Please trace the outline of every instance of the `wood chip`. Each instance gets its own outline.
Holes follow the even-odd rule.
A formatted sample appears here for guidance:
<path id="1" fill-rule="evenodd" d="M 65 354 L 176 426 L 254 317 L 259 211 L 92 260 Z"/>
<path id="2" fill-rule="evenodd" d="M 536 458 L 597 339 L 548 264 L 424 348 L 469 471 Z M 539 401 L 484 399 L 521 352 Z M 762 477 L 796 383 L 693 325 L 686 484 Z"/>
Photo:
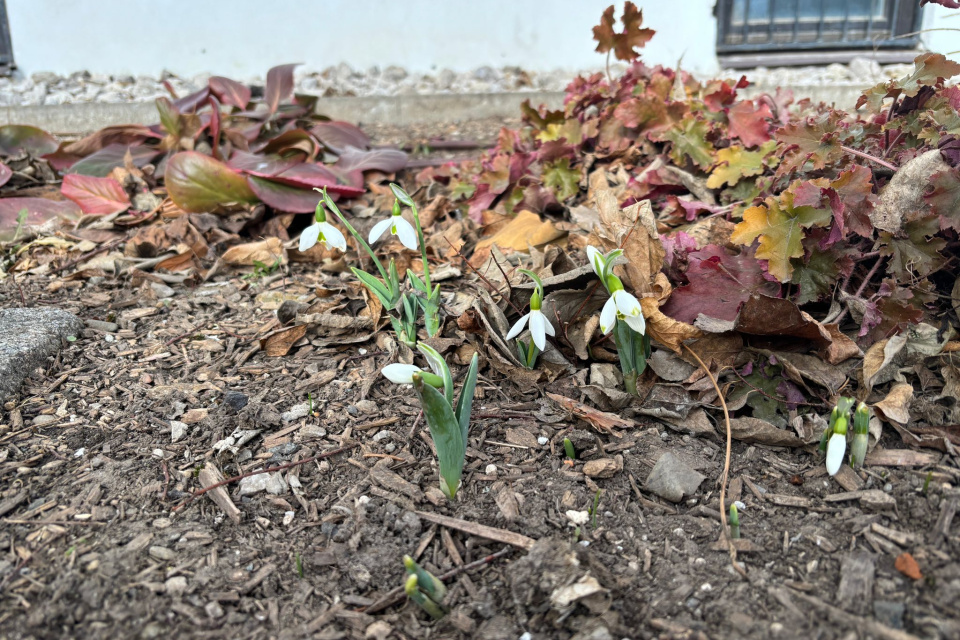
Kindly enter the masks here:
<path id="1" fill-rule="evenodd" d="M 840 469 L 834 477 L 838 484 L 848 491 L 856 491 L 862 489 L 864 485 L 864 483 L 857 473 L 853 469 L 846 465 L 841 465 Z"/>
<path id="2" fill-rule="evenodd" d="M 920 570 L 918 563 L 910 553 L 904 552 L 895 560 L 895 568 L 904 575 L 914 580 L 921 580 L 923 576 Z"/>
<path id="3" fill-rule="evenodd" d="M 804 593 L 794 592 L 792 596 L 800 599 L 818 609 L 827 613 L 828 619 L 835 623 L 857 630 L 862 634 L 885 640 L 919 640 L 916 636 L 899 630 L 893 629 L 876 621 L 869 617 L 863 617 L 850 614 L 815 597 Z"/>
<path id="4" fill-rule="evenodd" d="M 782 494 L 765 494 L 765 499 L 773 504 L 780 506 L 796 507 L 801 508 L 810 508 L 814 506 L 813 501 L 807 497 L 786 495 Z"/>
<path id="5" fill-rule="evenodd" d="M 619 455 L 613 458 L 605 458 L 593 459 L 586 462 L 583 467 L 584 474 L 592 478 L 608 478 L 612 477 L 623 470 L 623 457 Z"/>
<path id="6" fill-rule="evenodd" d="M 416 515 L 425 520 L 487 539 L 499 542 L 523 549 L 528 550 L 535 544 L 536 540 L 520 534 L 459 519 L 427 512 L 417 511 Z"/>
<path id="7" fill-rule="evenodd" d="M 867 466 L 882 466 L 895 467 L 922 466 L 936 464 L 940 461 L 941 455 L 934 453 L 916 451 L 907 449 L 905 450 L 883 449 L 878 448 L 866 456 L 864 463 Z"/>
<path id="8" fill-rule="evenodd" d="M 210 498 L 235 524 L 240 524 L 242 514 L 233 502 L 225 488 L 223 486 L 210 490 L 205 495 Z M 202 487 L 206 488 L 221 482 L 225 479 L 223 475 L 213 462 L 207 461 L 204 467 L 198 474 L 198 479 Z"/>
<path id="9" fill-rule="evenodd" d="M 240 588 L 240 593 L 244 595 L 248 594 L 277 569 L 276 564 L 268 563 L 255 572 L 253 576 Z"/>
<path id="10" fill-rule="evenodd" d="M 835 601 L 851 611 L 862 615 L 867 613 L 872 607 L 874 582 L 876 570 L 876 559 L 873 554 L 863 551 L 858 551 L 844 555 L 841 564 L 841 577 Z"/>
<path id="11" fill-rule="evenodd" d="M 387 489 L 407 496 L 417 502 L 421 502 L 424 498 L 424 494 L 419 487 L 402 478 L 397 474 L 390 470 L 389 465 L 393 462 L 386 458 L 379 461 L 374 467 L 370 469 L 370 477 L 376 482 Z"/>
<path id="12" fill-rule="evenodd" d="M 870 509 L 881 510 L 896 509 L 896 500 L 891 496 L 880 490 L 872 489 L 870 490 L 853 491 L 839 494 L 828 495 L 823 498 L 825 502 L 837 502 L 853 500 L 859 500 L 862 506 Z"/>
<path id="13" fill-rule="evenodd" d="M 916 535 L 886 527 L 875 522 L 870 525 L 872 531 L 890 540 L 903 547 L 916 543 L 917 539 Z"/>

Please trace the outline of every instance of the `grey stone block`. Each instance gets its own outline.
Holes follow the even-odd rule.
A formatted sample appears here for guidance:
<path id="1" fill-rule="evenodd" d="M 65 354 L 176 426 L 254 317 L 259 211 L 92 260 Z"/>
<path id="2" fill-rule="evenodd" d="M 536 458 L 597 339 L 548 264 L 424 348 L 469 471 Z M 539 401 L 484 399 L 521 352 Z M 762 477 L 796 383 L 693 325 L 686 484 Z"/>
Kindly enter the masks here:
<path id="1" fill-rule="evenodd" d="M 11 308 L 0 310 L 0 403 L 5 402 L 9 395 L 17 391 L 25 378 L 44 362 L 47 357 L 56 353 L 61 347 L 63 340 L 72 335 L 77 336 L 83 328 L 83 322 L 72 314 L 62 310 L 54 309 Z"/>

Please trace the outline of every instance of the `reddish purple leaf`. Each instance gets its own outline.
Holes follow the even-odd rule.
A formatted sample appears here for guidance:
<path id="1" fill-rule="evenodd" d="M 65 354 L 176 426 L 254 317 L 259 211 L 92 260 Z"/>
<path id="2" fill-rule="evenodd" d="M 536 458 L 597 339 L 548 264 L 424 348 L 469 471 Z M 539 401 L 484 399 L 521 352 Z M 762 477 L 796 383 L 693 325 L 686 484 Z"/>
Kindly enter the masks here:
<path id="1" fill-rule="evenodd" d="M 121 145 L 125 146 L 137 145 L 148 139 L 161 139 L 163 135 L 141 125 L 116 125 L 106 127 L 84 138 L 64 146 L 62 152 L 83 156 L 87 156 L 111 145 Z"/>
<path id="2" fill-rule="evenodd" d="M 273 67 L 267 72 L 265 91 L 265 99 L 270 114 L 275 113 L 282 101 L 291 97 L 293 93 L 294 83 L 294 69 L 299 64 L 286 64 Z"/>
<path id="3" fill-rule="evenodd" d="M 311 189 L 304 189 L 267 179 L 254 176 L 248 176 L 247 181 L 254 194 L 270 207 L 282 211 L 294 213 L 304 213 L 313 212 L 322 195 Z"/>
<path id="4" fill-rule="evenodd" d="M 257 200 L 244 177 L 223 163 L 198 152 L 187 151 L 178 153 L 167 161 L 164 177 L 169 196 L 178 207 L 189 212 L 207 212 L 216 210 L 222 206 L 237 203 L 251 203 Z"/>
<path id="5" fill-rule="evenodd" d="M 251 100 L 251 90 L 246 86 L 231 79 L 219 76 L 214 76 L 209 79 L 209 90 L 218 98 L 221 103 L 234 106 L 243 110 Z"/>
<path id="6" fill-rule="evenodd" d="M 0 127 L 0 155 L 17 155 L 24 151 L 34 156 L 40 156 L 57 151 L 59 144 L 53 136 L 39 128 L 25 125 L 5 125 Z"/>
<path id="7" fill-rule="evenodd" d="M 264 155 L 238 150 L 233 153 L 228 163 L 231 168 L 261 177 L 271 177 L 302 163 L 295 159 L 286 159 L 274 154 Z"/>
<path id="8" fill-rule="evenodd" d="M 173 104 L 180 113 L 194 113 L 207 98 L 210 94 L 209 86 L 201 89 L 180 99 L 175 100 Z"/>
<path id="9" fill-rule="evenodd" d="M 708 245 L 702 249 L 688 253 L 689 264 L 685 275 L 690 283 L 676 289 L 661 310 L 667 315 L 682 322 L 693 323 L 700 314 L 713 318 L 730 321 L 736 318 L 741 304 L 755 294 L 770 296 L 779 296 L 780 286 L 776 281 L 772 281 L 755 256 L 753 247 L 746 248 L 738 255 L 733 255 L 717 245 Z"/>
<path id="10" fill-rule="evenodd" d="M 138 146 L 129 146 L 121 144 L 112 144 L 74 163 L 67 164 L 63 169 L 68 169 L 70 173 L 100 177 L 106 177 L 115 167 L 124 166 L 126 154 L 129 150 L 134 166 L 141 167 L 153 161 L 158 154 L 158 149 L 142 145 Z"/>
<path id="11" fill-rule="evenodd" d="M 336 166 L 347 171 L 360 171 L 377 170 L 386 173 L 393 173 L 402 169 L 406 166 L 408 158 L 406 153 L 397 149 L 376 149 L 365 151 L 352 147 L 347 147 L 340 156 Z"/>
<path id="12" fill-rule="evenodd" d="M 286 156 L 288 152 L 300 152 L 310 159 L 316 158 L 320 151 L 320 145 L 310 132 L 299 128 L 293 128 L 287 130 L 255 147 L 255 151 L 267 154 L 277 153 Z"/>
<path id="13" fill-rule="evenodd" d="M 321 143 L 335 153 L 340 154 L 348 147 L 363 149 L 370 148 L 370 139 L 361 129 L 347 122 L 337 121 L 316 123 L 311 131 Z"/>
<path id="14" fill-rule="evenodd" d="M 82 211 L 86 214 L 106 215 L 120 213 L 130 208 L 131 204 L 129 197 L 122 187 L 115 179 L 108 177 L 97 177 L 69 174 L 64 177 L 61 188 L 61 192 L 64 196 L 78 204 Z"/>
<path id="15" fill-rule="evenodd" d="M 13 172 L 6 164 L 0 163 L 0 187 L 7 183 L 12 176 Z"/>
<path id="16" fill-rule="evenodd" d="M 730 136 L 739 138 L 744 145 L 748 147 L 759 146 L 771 139 L 770 131 L 772 116 L 769 107 L 765 104 L 755 107 L 752 100 L 745 100 L 728 109 L 728 116 Z"/>
<path id="17" fill-rule="evenodd" d="M 17 232 L 20 211 L 27 210 L 28 214 L 23 224 L 24 227 L 46 227 L 47 223 L 57 219 L 74 220 L 78 219 L 81 214 L 79 207 L 72 201 L 51 200 L 44 198 L 22 197 L 0 198 L 0 242 L 9 242 L 13 240 Z"/>
<path id="18" fill-rule="evenodd" d="M 329 192 L 351 197 L 362 195 L 366 191 L 362 188 L 341 184 L 338 176 L 326 166 L 310 163 L 301 163 L 272 177 L 274 181 L 300 188 L 327 188 Z"/>

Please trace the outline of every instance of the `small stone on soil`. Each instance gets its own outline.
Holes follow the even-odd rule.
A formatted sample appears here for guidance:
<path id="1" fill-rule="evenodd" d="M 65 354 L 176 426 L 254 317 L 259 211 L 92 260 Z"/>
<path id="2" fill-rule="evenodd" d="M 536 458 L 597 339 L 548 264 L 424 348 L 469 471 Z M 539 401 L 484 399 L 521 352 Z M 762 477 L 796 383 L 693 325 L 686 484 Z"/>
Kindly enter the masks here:
<path id="1" fill-rule="evenodd" d="M 647 487 L 650 491 L 663 498 L 672 502 L 680 502 L 684 496 L 693 494 L 706 477 L 691 468 L 673 453 L 667 452 L 662 455 L 653 468 L 647 481 Z"/>
<path id="2" fill-rule="evenodd" d="M 188 585 L 186 577 L 180 576 L 176 576 L 167 580 L 164 585 L 166 592 L 173 597 L 181 597 L 186 593 Z"/>
<path id="3" fill-rule="evenodd" d="M 236 391 L 226 391 L 223 397 L 223 403 L 224 407 L 235 412 L 237 412 L 244 408 L 250 400 L 246 394 Z"/>
<path id="4" fill-rule="evenodd" d="M 310 403 L 302 403 L 292 407 L 287 411 L 281 414 L 281 420 L 284 422 L 290 422 L 308 416 L 310 412 Z"/>

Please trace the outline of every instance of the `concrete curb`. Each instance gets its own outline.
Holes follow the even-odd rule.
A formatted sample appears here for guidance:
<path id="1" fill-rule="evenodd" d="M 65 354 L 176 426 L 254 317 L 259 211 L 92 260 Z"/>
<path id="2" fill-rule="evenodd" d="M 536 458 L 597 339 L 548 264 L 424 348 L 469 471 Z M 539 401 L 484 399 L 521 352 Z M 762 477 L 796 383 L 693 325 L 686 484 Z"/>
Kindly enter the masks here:
<path id="1" fill-rule="evenodd" d="M 564 94 L 560 92 L 512 92 L 480 94 L 435 94 L 392 96 L 319 98 L 317 112 L 338 120 L 346 120 L 351 122 L 399 125 L 477 120 L 477 119 L 519 117 L 519 104 L 528 99 L 535 105 L 543 103 L 555 109 L 562 107 Z M 106 126 L 122 124 L 154 124 L 159 120 L 154 102 L 138 103 L 94 103 L 42 106 L 0 107 L 0 124 L 30 124 L 55 134 L 77 134 L 91 132 Z"/>
<path id="2" fill-rule="evenodd" d="M 364 124 L 406 125 L 466 121 L 488 118 L 515 118 L 520 116 L 519 104 L 527 99 L 534 105 L 545 104 L 552 109 L 562 108 L 564 94 L 560 92 L 510 92 L 479 94 L 419 94 L 392 96 L 320 98 L 316 110 L 334 119 Z M 106 126 L 122 124 L 153 124 L 159 121 L 153 102 L 138 103 L 93 103 L 44 106 L 0 107 L 0 124 L 29 124 L 56 134 L 78 134 L 91 132 Z M 797 100 L 806 97 L 852 110 L 862 88 L 851 86 L 806 85 L 789 87 Z M 775 87 L 751 86 L 743 91 L 744 97 L 752 97 L 767 92 L 774 93 Z"/>
<path id="3" fill-rule="evenodd" d="M 18 390 L 23 380 L 33 373 L 35 369 L 46 362 L 46 358 L 58 352 L 64 339 L 71 335 L 78 336 L 83 327 L 83 322 L 71 313 L 58 309 L 9 308 L 0 310 L 0 403 L 5 402 L 7 398 Z"/>

